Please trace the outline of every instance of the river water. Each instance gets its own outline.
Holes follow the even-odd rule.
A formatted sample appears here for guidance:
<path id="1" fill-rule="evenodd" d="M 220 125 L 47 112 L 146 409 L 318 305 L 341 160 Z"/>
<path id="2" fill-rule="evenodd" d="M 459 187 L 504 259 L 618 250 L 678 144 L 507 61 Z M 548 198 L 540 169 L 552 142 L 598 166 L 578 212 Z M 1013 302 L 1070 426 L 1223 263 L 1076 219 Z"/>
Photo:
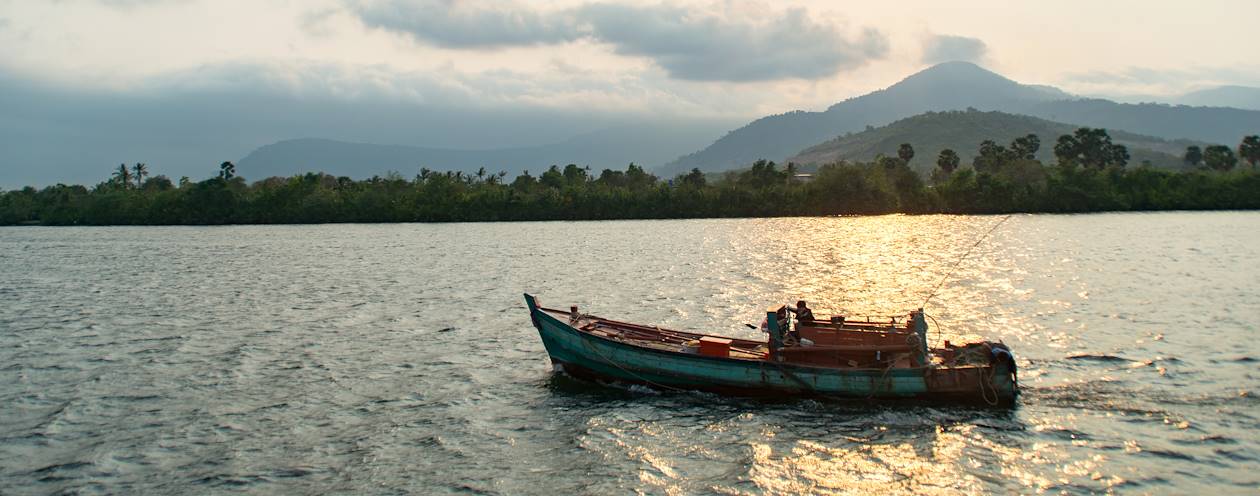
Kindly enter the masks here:
<path id="1" fill-rule="evenodd" d="M 331 493 L 646 494 L 1123 492 L 1253 494 L 1260 488 L 1260 349 L 1256 341 L 1260 302 L 1260 212 L 1175 213 L 1011 216 L 950 273 L 952 265 L 1002 217 L 936 216 L 531 223 L 0 229 L 0 493 Z M 620 319 L 751 338 L 762 308 L 804 297 L 820 313 L 886 317 L 917 308 L 946 273 L 952 274 L 926 309 L 935 319 L 931 341 L 984 337 L 1007 342 L 1016 353 L 1024 393 L 1013 410 L 796 400 L 764 401 L 586 383 L 553 372 L 520 297 L 528 290 L 545 303 Z"/>

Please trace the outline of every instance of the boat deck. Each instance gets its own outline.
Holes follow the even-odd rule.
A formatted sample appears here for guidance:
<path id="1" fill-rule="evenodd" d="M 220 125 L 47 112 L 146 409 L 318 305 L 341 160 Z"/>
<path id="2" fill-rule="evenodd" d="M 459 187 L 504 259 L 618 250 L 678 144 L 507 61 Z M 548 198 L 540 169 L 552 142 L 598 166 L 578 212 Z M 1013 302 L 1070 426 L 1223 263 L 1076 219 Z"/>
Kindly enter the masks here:
<path id="1" fill-rule="evenodd" d="M 910 355 L 911 347 L 906 342 L 906 333 L 893 324 L 862 321 L 842 323 L 820 322 L 801 329 L 801 334 L 818 340 L 814 345 L 783 348 L 784 362 L 839 368 L 907 368 L 916 366 Z M 681 353 L 698 353 L 699 339 L 707 337 L 718 337 L 731 340 L 727 359 L 763 361 L 771 356 L 766 342 L 686 332 L 619 321 L 556 309 L 541 309 L 567 322 L 577 330 L 596 336 L 646 348 Z"/>
<path id="2" fill-rule="evenodd" d="M 575 320 L 570 320 L 571 324 L 579 330 L 594 335 L 649 348 L 675 352 L 692 352 L 698 344 L 698 340 L 708 335 L 643 326 L 584 315 Z M 727 338 L 732 340 L 729 355 L 730 359 L 765 360 L 768 355 L 767 344 L 754 341 Z"/>

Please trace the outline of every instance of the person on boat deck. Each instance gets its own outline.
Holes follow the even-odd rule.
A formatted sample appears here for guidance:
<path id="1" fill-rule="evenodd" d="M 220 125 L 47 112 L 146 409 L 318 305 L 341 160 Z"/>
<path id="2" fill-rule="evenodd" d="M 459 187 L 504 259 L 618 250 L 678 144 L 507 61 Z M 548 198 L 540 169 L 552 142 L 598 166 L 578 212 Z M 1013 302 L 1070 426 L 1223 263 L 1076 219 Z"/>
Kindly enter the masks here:
<path id="1" fill-rule="evenodd" d="M 799 300 L 794 308 L 787 309 L 795 314 L 799 323 L 809 324 L 814 322 L 814 317 L 811 309 L 807 308 L 807 303 L 803 300 Z"/>

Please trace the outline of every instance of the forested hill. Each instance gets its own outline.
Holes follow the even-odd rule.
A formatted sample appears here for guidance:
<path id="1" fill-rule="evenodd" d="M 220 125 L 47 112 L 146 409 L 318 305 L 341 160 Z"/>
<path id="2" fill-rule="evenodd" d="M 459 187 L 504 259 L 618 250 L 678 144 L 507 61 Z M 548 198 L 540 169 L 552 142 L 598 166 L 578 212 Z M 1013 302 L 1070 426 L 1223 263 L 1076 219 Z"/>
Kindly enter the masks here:
<path id="1" fill-rule="evenodd" d="M 697 168 L 706 171 L 718 171 L 742 167 L 760 158 L 779 160 L 797 153 L 805 148 L 844 133 L 860 131 L 868 126 L 882 126 L 899 119 L 934 110 L 949 110 L 970 108 L 1001 108 L 1071 97 L 1059 90 L 1041 86 L 1023 85 L 970 63 L 950 62 L 937 65 L 910 76 L 889 88 L 840 102 L 821 112 L 798 111 L 761 118 L 729 133 L 702 150 L 682 157 L 661 169 L 667 175 Z"/>
<path id="2" fill-rule="evenodd" d="M 917 152 L 909 165 L 922 172 L 935 167 L 936 156 L 943 149 L 951 149 L 958 153 L 965 163 L 969 163 L 978 154 L 980 143 L 985 140 L 1007 143 L 1018 137 L 1035 134 L 1043 141 L 1036 158 L 1049 162 L 1053 157 L 1053 144 L 1058 136 L 1072 133 L 1077 126 L 1026 116 L 993 111 L 989 112 L 971 110 L 963 111 L 930 112 L 898 121 L 886 126 L 837 137 L 806 149 L 788 160 L 804 165 L 832 163 L 840 160 L 859 161 L 870 161 L 879 155 L 896 156 L 901 143 L 911 143 Z M 1127 147 L 1131 156 L 1130 163 L 1140 164 L 1147 160 L 1156 167 L 1179 168 L 1184 165 L 1181 158 L 1187 146 L 1196 145 L 1203 147 L 1206 143 L 1184 140 L 1168 140 L 1116 130 L 1108 130 L 1114 141 Z"/>
<path id="3" fill-rule="evenodd" d="M 929 111 L 962 110 L 972 108 L 1035 116 L 1057 122 L 1068 122 L 1078 125 L 1124 130 L 1167 139 L 1186 139 L 1233 144 L 1242 136 L 1255 133 L 1260 127 L 1260 111 L 1229 108 L 1176 106 L 1160 104 L 1123 104 L 1101 99 L 1078 99 L 1053 88 L 1021 84 L 970 63 L 951 62 L 928 68 L 886 89 L 841 102 L 822 112 L 794 112 L 762 118 L 729 133 L 704 149 L 682 157 L 661 169 L 667 175 L 695 168 L 709 172 L 742 167 L 760 158 L 782 160 L 799 153 L 805 148 L 842 134 L 861 131 L 868 126 L 880 126 Z"/>

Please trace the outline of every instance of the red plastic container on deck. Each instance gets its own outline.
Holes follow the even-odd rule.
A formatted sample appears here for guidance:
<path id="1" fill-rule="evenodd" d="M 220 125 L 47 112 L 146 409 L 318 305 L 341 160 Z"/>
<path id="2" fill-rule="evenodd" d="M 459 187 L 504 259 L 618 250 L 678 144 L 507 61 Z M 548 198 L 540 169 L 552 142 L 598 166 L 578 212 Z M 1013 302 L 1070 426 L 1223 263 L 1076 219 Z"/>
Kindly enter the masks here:
<path id="1" fill-rule="evenodd" d="M 699 353 L 705 356 L 724 357 L 729 357 L 729 352 L 732 339 L 705 336 L 700 339 L 700 346 Z"/>

